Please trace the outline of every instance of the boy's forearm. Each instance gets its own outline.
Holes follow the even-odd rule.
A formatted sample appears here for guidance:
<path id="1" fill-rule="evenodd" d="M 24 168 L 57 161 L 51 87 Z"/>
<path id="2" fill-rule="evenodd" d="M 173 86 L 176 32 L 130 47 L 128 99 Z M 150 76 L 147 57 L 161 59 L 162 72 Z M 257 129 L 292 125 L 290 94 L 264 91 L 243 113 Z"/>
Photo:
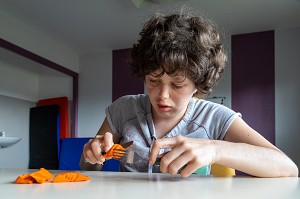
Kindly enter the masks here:
<path id="1" fill-rule="evenodd" d="M 250 145 L 242 143 L 233 143 L 221 141 L 217 143 L 222 145 L 221 157 L 217 158 L 217 163 L 234 168 L 247 173 L 251 175 L 263 177 L 274 177 L 297 176 L 298 174 L 298 168 L 287 156 L 280 152 L 273 149 L 266 148 L 255 146 Z"/>

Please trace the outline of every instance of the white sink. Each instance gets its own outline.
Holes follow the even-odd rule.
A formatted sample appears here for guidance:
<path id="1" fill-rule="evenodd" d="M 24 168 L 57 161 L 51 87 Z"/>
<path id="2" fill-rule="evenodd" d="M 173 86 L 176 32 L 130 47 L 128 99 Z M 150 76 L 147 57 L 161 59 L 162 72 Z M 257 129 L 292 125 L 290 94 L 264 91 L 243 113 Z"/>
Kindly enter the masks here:
<path id="1" fill-rule="evenodd" d="M 21 140 L 21 138 L 15 137 L 0 137 L 0 148 L 3 148 L 8 147 L 14 144 L 15 144 Z"/>

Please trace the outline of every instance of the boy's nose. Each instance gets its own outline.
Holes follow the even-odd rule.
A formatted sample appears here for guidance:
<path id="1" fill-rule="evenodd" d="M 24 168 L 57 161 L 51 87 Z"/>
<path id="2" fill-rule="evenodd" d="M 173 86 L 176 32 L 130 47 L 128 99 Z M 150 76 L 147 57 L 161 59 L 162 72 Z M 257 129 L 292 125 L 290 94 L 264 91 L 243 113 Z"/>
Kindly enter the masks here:
<path id="1" fill-rule="evenodd" d="M 169 99 L 169 88 L 168 90 L 167 86 L 161 86 L 160 92 L 159 93 L 159 97 L 163 100 L 167 99 L 168 97 Z"/>

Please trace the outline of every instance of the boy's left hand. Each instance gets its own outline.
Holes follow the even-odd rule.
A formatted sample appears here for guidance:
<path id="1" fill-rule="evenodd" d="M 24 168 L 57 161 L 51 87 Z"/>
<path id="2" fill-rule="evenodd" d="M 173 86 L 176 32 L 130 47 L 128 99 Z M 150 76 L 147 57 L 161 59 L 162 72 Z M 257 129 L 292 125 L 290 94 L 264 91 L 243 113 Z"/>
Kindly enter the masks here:
<path id="1" fill-rule="evenodd" d="M 172 150 L 168 152 L 161 158 L 160 165 L 160 171 L 163 173 L 169 173 L 175 176 L 179 171 L 182 177 L 187 177 L 200 168 L 207 165 L 211 165 L 214 161 L 216 157 L 216 148 L 214 144 L 213 145 L 214 141 L 205 139 L 188 138 L 181 136 L 175 136 L 177 137 L 158 139 L 154 141 L 152 149 L 150 153 L 150 162 L 154 163 L 159 153 L 160 149 L 167 148 L 171 148 Z"/>

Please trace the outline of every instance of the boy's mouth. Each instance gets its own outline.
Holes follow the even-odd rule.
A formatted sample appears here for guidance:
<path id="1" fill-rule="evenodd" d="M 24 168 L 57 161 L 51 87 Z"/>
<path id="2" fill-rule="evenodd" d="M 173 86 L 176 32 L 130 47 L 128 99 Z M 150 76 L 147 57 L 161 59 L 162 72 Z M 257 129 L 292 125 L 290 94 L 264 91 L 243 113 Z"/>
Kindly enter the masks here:
<path id="1" fill-rule="evenodd" d="M 157 105 L 160 110 L 163 111 L 169 111 L 171 108 L 171 106 L 163 105 L 159 104 Z"/>

